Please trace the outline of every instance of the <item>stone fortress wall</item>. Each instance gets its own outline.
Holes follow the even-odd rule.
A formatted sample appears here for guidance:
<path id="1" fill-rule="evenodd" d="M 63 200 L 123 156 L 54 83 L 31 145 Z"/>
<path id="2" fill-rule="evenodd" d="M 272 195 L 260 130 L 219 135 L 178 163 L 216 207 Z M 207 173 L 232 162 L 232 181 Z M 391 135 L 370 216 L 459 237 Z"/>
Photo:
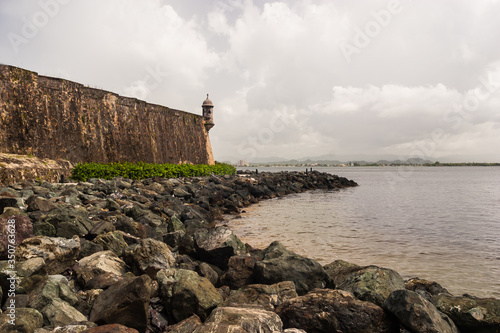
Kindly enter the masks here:
<path id="1" fill-rule="evenodd" d="M 208 131 L 213 125 L 213 121 L 202 116 L 149 103 L 133 98 L 123 97 L 111 92 L 92 88 L 67 80 L 38 75 L 37 73 L 16 67 L 0 64 L 0 152 L 4 153 L 19 154 L 43 158 L 68 160 L 73 163 L 84 162 L 96 162 L 103 163 L 123 161 L 140 161 L 152 163 L 177 163 L 214 164 Z"/>

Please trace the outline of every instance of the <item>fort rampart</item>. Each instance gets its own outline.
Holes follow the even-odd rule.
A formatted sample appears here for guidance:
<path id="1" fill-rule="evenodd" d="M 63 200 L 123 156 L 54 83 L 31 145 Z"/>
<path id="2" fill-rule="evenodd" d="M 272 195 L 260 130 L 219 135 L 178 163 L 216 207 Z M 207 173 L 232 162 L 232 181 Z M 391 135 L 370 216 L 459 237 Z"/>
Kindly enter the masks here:
<path id="1" fill-rule="evenodd" d="M 154 163 L 179 163 L 214 164 L 208 133 L 203 116 L 148 103 L 134 98 L 123 97 L 111 92 L 92 88 L 64 79 L 41 76 L 34 72 L 12 66 L 0 65 L 0 152 L 35 156 L 40 158 L 65 159 L 73 163 L 84 162 L 97 162 L 140 161 Z"/>

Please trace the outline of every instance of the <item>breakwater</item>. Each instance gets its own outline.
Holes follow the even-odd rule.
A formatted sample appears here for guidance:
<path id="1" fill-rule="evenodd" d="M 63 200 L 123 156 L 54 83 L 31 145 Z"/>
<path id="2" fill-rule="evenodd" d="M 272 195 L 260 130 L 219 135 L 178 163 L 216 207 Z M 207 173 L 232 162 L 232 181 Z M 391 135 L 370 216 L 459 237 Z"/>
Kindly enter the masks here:
<path id="1" fill-rule="evenodd" d="M 216 226 L 216 221 L 224 214 L 237 214 L 245 207 L 261 200 L 314 189 L 334 189 L 357 185 L 353 181 L 321 172 L 297 173 L 284 172 L 180 179 L 151 179 L 140 181 L 117 179 L 106 181 L 94 179 L 76 184 L 26 182 L 0 188 L 1 221 L 0 280 L 4 313 L 0 315 L 0 330 L 5 331 L 13 324 L 29 332 L 42 327 L 50 333 L 58 327 L 89 332 L 217 332 L 399 332 L 401 327 L 412 331 L 447 332 L 496 332 L 500 325 L 498 300 L 453 296 L 435 282 L 421 280 L 405 281 L 392 269 L 373 266 L 362 267 L 339 260 L 324 266 L 315 261 L 292 252 L 277 241 L 264 249 L 255 249 L 239 240 L 227 226 Z"/>

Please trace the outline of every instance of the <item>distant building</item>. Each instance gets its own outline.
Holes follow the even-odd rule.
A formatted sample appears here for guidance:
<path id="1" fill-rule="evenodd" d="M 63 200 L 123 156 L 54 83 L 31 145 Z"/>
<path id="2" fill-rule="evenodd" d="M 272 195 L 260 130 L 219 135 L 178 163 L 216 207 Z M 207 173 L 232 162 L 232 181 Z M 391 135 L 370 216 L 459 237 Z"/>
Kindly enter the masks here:
<path id="1" fill-rule="evenodd" d="M 250 165 L 249 162 L 243 160 L 239 160 L 238 164 L 236 165 L 239 167 L 248 167 Z"/>

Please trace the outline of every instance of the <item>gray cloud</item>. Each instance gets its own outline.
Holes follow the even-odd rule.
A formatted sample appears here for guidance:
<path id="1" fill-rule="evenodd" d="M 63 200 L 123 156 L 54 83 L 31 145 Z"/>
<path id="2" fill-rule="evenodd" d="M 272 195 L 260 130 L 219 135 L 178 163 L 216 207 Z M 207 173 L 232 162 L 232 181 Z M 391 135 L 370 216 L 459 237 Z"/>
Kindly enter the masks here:
<path id="1" fill-rule="evenodd" d="M 46 0 L 2 0 L 0 6 L 0 62 L 31 69 L 47 75 L 60 76 L 86 84 L 197 113 L 207 91 L 216 105 L 215 114 L 216 125 L 210 133 L 215 157 L 222 160 L 226 156 L 248 159 L 271 156 L 290 158 L 328 154 L 393 154 L 406 157 L 419 152 L 437 158 L 450 155 L 465 159 L 500 160 L 500 46 L 495 35 L 500 29 L 500 4 L 496 1 L 318 1 L 236 1 L 152 0 L 148 1 Z"/>

